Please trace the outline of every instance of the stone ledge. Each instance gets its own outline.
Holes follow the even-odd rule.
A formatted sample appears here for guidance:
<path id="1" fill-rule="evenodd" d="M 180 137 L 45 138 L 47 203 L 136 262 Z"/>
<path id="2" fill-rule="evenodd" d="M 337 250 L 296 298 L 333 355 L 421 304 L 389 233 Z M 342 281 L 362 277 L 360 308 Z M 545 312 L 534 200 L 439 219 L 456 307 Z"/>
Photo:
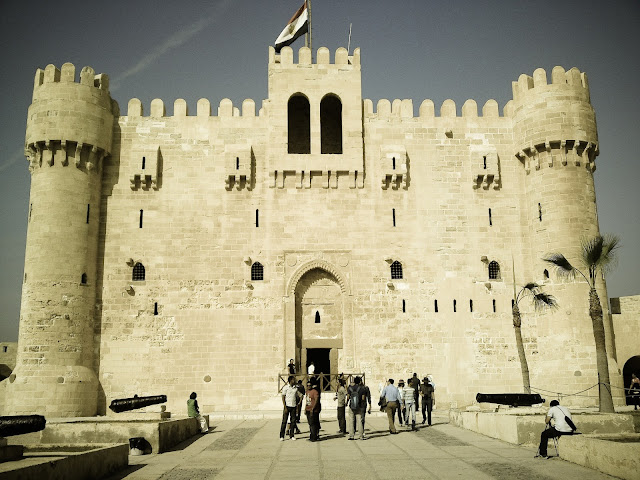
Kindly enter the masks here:
<path id="1" fill-rule="evenodd" d="M 617 477 L 627 480 L 637 479 L 640 471 L 640 458 L 638 454 L 640 447 L 640 434 L 610 434 L 606 435 L 578 435 L 561 437 L 558 448 L 561 459 L 580 465 Z"/>

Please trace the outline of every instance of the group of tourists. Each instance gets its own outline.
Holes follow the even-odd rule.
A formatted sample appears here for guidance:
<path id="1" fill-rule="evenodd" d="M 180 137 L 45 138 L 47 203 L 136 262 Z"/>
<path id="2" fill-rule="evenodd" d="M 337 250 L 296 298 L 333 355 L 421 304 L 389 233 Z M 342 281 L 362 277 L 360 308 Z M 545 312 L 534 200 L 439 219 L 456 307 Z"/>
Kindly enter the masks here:
<path id="1" fill-rule="evenodd" d="M 416 429 L 416 412 L 420 404 L 422 405 L 422 424 L 432 425 L 431 415 L 434 403 L 434 395 L 435 387 L 427 376 L 420 381 L 415 372 L 405 385 L 404 380 L 398 381 L 398 388 L 394 384 L 394 379 L 389 379 L 385 386 L 381 386 L 379 403 L 380 410 L 386 412 L 389 422 L 389 430 L 392 435 L 398 432 L 395 426 L 396 411 L 399 424 Z M 289 365 L 289 375 L 287 383 L 282 390 L 283 413 L 279 440 L 284 441 L 287 435 L 292 441 L 300 431 L 298 427 L 303 407 L 309 424 L 310 442 L 319 440 L 321 401 L 319 378 L 314 375 L 314 370 L 308 372 L 309 377 L 305 388 L 301 380 L 296 381 L 292 360 Z M 338 375 L 338 384 L 334 399 L 337 403 L 338 434 L 347 435 L 349 440 L 366 439 L 365 433 L 366 415 L 371 413 L 372 403 L 371 391 L 360 376 L 352 377 L 349 386 L 344 375 Z"/>

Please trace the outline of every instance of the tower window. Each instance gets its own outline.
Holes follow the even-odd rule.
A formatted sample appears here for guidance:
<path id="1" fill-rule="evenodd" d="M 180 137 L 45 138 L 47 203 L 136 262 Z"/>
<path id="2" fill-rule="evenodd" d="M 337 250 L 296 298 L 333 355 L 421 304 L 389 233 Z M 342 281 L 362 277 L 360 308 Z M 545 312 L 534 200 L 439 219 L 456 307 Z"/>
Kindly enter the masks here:
<path id="1" fill-rule="evenodd" d="M 403 273 L 402 264 L 398 261 L 394 261 L 391 266 L 391 279 L 402 279 L 403 277 Z"/>
<path id="2" fill-rule="evenodd" d="M 142 228 L 143 226 L 143 211 L 141 208 L 139 218 L 139 228 Z"/>
<path id="3" fill-rule="evenodd" d="M 158 314 L 158 304 L 156 301 L 154 304 L 154 315 L 157 316 Z"/>
<path id="4" fill-rule="evenodd" d="M 138 262 L 134 265 L 133 269 L 132 278 L 133 281 L 144 281 L 145 279 L 145 267 L 139 262 Z"/>
<path id="5" fill-rule="evenodd" d="M 436 298 L 434 301 L 434 309 L 435 313 L 438 313 L 438 302 Z"/>
<path id="6" fill-rule="evenodd" d="M 258 262 L 254 262 L 252 265 L 251 270 L 251 280 L 254 281 L 262 281 L 264 278 L 264 271 L 263 266 L 262 264 Z"/>
<path id="7" fill-rule="evenodd" d="M 319 311 L 316 311 L 315 316 L 315 323 L 317 324 L 321 323 Z"/>
<path id="8" fill-rule="evenodd" d="M 488 273 L 490 281 L 491 280 L 495 280 L 500 279 L 500 267 L 497 261 L 491 261 L 489 264 L 488 269 Z"/>
<path id="9" fill-rule="evenodd" d="M 487 157 L 485 156 L 483 156 L 483 168 L 486 169 L 487 169 Z"/>
<path id="10" fill-rule="evenodd" d="M 236 157 L 236 170 L 239 170 L 239 157 Z"/>
<path id="11" fill-rule="evenodd" d="M 489 221 L 489 225 L 492 226 L 492 212 L 491 208 L 488 209 Z"/>
<path id="12" fill-rule="evenodd" d="M 496 313 L 496 301 L 494 298 L 492 301 L 493 312 Z"/>
<path id="13" fill-rule="evenodd" d="M 145 167 L 146 159 L 143 155 L 142 160 L 142 164 L 141 169 L 143 169 L 144 171 Z"/>
<path id="14" fill-rule="evenodd" d="M 86 273 L 83 273 L 81 276 L 81 283 L 82 285 L 86 285 L 88 281 L 88 278 Z"/>
<path id="15" fill-rule="evenodd" d="M 392 210 L 392 217 L 393 227 L 397 226 L 396 225 L 396 212 L 394 207 Z"/>
<path id="16" fill-rule="evenodd" d="M 260 210 L 256 209 L 255 214 L 255 225 L 257 229 L 259 226 L 259 211 Z"/>
<path id="17" fill-rule="evenodd" d="M 395 157 L 392 157 L 392 169 L 395 170 L 396 168 L 396 161 Z"/>
<path id="18" fill-rule="evenodd" d="M 470 299 L 469 302 L 470 312 L 473 312 L 473 300 Z"/>
<path id="19" fill-rule="evenodd" d="M 405 313 L 406 313 L 406 302 L 403 298 L 402 303 L 402 312 Z"/>
<path id="20" fill-rule="evenodd" d="M 340 100 L 336 95 L 329 94 L 322 99 L 320 105 L 321 147 L 321 154 L 342 154 L 342 105 Z"/>
<path id="21" fill-rule="evenodd" d="M 311 145 L 310 138 L 310 107 L 308 99 L 301 94 L 296 94 L 289 99 L 288 104 L 288 154 L 311 154 L 310 149 Z"/>
<path id="22" fill-rule="evenodd" d="M 541 223 L 542 219 L 542 214 L 541 203 L 538 203 L 538 210 L 539 220 Z"/>
<path id="23" fill-rule="evenodd" d="M 457 302 L 454 298 L 453 303 L 453 309 L 454 313 L 457 312 Z"/>
<path id="24" fill-rule="evenodd" d="M 87 207 L 86 220 L 86 224 L 89 224 L 90 216 L 90 204 L 88 204 Z"/>

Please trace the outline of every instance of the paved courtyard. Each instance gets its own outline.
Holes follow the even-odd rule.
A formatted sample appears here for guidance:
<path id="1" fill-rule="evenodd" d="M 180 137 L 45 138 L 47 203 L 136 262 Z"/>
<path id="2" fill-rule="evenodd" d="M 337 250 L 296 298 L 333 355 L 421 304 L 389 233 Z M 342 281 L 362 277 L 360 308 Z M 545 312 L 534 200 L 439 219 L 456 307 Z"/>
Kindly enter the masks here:
<path id="1" fill-rule="evenodd" d="M 129 468 L 109 480 L 187 480 L 302 479 L 397 479 L 542 480 L 553 479 L 570 480 L 609 479 L 613 477 L 555 458 L 547 460 L 533 458 L 535 447 L 519 447 L 449 425 L 445 417 L 436 417 L 433 427 L 422 427 L 416 432 L 398 428 L 398 435 L 389 435 L 386 417 L 376 414 L 367 417 L 366 440 L 348 441 L 346 436 L 337 435 L 338 427 L 333 412 L 326 411 L 321 419 L 321 439 L 317 442 L 308 441 L 308 426 L 304 421 L 296 441 L 279 441 L 279 419 L 251 420 L 212 420 L 210 433 L 196 437 L 161 455 L 131 456 Z M 551 444 L 550 453 L 555 453 Z"/>

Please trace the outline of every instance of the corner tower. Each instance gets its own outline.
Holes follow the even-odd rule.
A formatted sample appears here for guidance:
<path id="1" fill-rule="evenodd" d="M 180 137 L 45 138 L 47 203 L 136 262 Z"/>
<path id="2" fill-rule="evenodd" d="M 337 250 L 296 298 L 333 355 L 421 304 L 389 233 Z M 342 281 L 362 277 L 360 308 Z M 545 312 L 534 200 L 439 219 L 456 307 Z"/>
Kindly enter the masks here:
<path id="1" fill-rule="evenodd" d="M 78 84 L 73 64 L 66 63 L 60 70 L 52 65 L 36 72 L 32 102 L 28 114 L 25 150 L 31 174 L 31 186 L 17 363 L 7 389 L 7 410 L 12 414 L 37 413 L 52 416 L 90 416 L 96 414 L 98 382 L 94 369 L 94 333 L 98 236 L 100 217 L 102 161 L 111 151 L 114 114 L 117 115 L 117 104 L 110 98 L 108 77 L 88 67 L 82 69 Z"/>

